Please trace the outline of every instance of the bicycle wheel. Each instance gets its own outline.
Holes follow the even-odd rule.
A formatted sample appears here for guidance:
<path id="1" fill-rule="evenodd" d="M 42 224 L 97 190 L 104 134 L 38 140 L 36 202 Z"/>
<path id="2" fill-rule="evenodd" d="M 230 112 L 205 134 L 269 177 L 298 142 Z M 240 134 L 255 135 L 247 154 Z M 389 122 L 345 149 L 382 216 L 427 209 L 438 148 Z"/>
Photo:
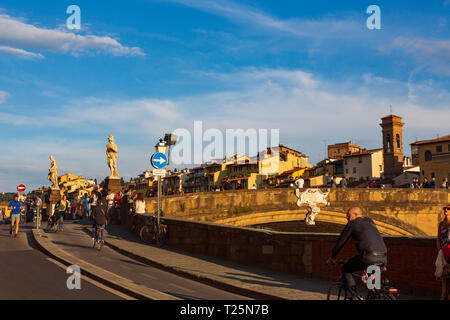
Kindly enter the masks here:
<path id="1" fill-rule="evenodd" d="M 139 234 L 142 241 L 143 241 L 146 243 L 152 243 L 154 240 L 154 233 L 152 229 L 145 225 L 145 226 L 142 227 Z"/>
<path id="2" fill-rule="evenodd" d="M 345 296 L 345 289 L 342 288 L 342 285 L 339 281 L 338 283 L 334 283 L 329 289 L 327 295 L 327 300 L 344 300 Z"/>
<path id="3" fill-rule="evenodd" d="M 52 230 L 52 223 L 53 225 L 52 221 L 48 220 L 50 221 L 47 221 L 47 225 L 45 231 L 48 232 Z"/>
<path id="4" fill-rule="evenodd" d="M 397 298 L 388 290 L 390 289 L 383 289 L 379 294 L 379 300 L 397 300 Z"/>
<path id="5" fill-rule="evenodd" d="M 164 231 L 162 226 L 160 224 L 160 226 L 156 228 L 156 237 L 155 241 L 157 246 L 162 246 L 164 243 Z"/>

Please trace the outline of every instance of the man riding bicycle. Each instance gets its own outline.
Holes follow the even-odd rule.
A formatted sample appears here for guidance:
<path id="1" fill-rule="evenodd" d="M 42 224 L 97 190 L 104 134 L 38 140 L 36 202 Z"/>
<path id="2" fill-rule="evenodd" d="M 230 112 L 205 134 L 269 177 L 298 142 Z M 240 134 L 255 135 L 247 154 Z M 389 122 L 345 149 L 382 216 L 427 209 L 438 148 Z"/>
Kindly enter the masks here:
<path id="1" fill-rule="evenodd" d="M 356 285 L 352 273 L 358 271 L 366 270 L 368 266 L 372 265 L 387 266 L 387 249 L 381 235 L 372 220 L 366 217 L 362 217 L 362 209 L 356 206 L 349 209 L 347 213 L 347 218 L 348 222 L 341 234 L 335 246 L 332 250 L 331 257 L 327 260 L 327 264 L 335 264 L 337 256 L 346 243 L 350 238 L 354 241 L 358 254 L 346 262 L 342 268 L 342 277 L 346 288 L 356 294 Z"/>
<path id="2" fill-rule="evenodd" d="M 91 213 L 94 214 L 93 221 L 92 240 L 94 244 L 95 241 L 95 237 L 97 229 L 98 228 L 103 229 L 105 228 L 106 220 L 107 208 L 105 199 L 103 197 L 99 197 L 98 200 L 97 204 L 95 208 L 95 212 Z M 102 230 L 101 239 L 104 243 L 105 238 L 104 233 Z"/>

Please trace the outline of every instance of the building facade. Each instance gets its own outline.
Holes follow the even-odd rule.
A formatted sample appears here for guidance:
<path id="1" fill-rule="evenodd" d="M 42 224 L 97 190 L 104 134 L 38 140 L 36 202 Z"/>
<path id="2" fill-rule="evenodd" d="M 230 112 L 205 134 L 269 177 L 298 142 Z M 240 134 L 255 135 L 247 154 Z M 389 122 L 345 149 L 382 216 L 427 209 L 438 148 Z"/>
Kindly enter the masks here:
<path id="1" fill-rule="evenodd" d="M 383 160 L 383 149 L 378 149 L 370 150 L 362 149 L 360 152 L 352 154 L 344 155 L 344 173 L 345 177 L 351 181 L 354 180 L 366 180 L 377 179 L 381 178 L 384 169 Z"/>
<path id="2" fill-rule="evenodd" d="M 413 165 L 420 167 L 420 179 L 427 177 L 430 181 L 434 176 L 439 187 L 442 182 L 442 180 L 446 178 L 450 180 L 450 135 L 448 135 L 443 137 L 429 140 L 418 141 L 411 144 L 411 153 Z"/>
<path id="3" fill-rule="evenodd" d="M 352 153 L 356 153 L 360 151 L 360 146 L 352 143 L 352 141 L 347 142 L 343 143 L 339 143 L 332 145 L 328 145 L 328 158 L 331 159 L 342 159 L 344 155 L 350 154 Z"/>
<path id="4" fill-rule="evenodd" d="M 382 118 L 380 125 L 382 128 L 383 148 L 384 168 L 384 178 L 393 178 L 403 173 L 403 147 L 402 128 L 404 124 L 401 117 L 394 115 L 389 115 Z"/>

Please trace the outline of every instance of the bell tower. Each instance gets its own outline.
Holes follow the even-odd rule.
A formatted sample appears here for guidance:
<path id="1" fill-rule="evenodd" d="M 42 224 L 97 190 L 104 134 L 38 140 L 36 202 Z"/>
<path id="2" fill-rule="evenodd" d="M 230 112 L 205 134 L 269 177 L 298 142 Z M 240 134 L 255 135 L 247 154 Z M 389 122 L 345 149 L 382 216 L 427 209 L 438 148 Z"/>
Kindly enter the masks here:
<path id="1" fill-rule="evenodd" d="M 384 173 L 384 178 L 391 178 L 395 177 L 399 175 L 403 172 L 403 147 L 402 128 L 404 124 L 401 117 L 392 114 L 381 118 L 380 126 L 382 127 L 383 147 Z"/>

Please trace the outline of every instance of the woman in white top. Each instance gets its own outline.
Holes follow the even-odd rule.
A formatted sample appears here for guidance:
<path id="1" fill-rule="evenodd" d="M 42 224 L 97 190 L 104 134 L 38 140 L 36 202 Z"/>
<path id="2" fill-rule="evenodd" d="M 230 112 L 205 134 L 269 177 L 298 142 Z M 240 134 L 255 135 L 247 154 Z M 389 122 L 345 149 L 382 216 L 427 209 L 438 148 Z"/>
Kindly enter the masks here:
<path id="1" fill-rule="evenodd" d="M 135 211 L 138 214 L 143 214 L 146 212 L 145 205 L 144 194 L 142 193 L 138 193 L 137 195 L 137 199 L 134 201 Z"/>

